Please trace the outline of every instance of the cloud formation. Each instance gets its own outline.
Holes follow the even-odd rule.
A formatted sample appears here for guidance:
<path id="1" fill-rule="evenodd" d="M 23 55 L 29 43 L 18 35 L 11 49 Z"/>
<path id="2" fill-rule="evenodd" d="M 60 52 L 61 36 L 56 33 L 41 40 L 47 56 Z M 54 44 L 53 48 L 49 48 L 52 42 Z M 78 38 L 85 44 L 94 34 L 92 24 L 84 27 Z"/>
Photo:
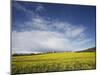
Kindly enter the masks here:
<path id="1" fill-rule="evenodd" d="M 84 34 L 85 28 L 83 26 L 79 25 L 78 27 L 74 25 L 69 24 L 69 23 L 57 21 L 56 22 L 50 21 L 45 20 L 40 17 L 36 18 L 32 18 L 32 20 L 25 23 L 27 25 L 23 25 L 26 26 L 26 30 L 25 28 L 22 28 L 23 31 L 21 32 L 13 31 L 12 34 L 12 46 L 13 52 L 20 52 L 18 53 L 23 52 L 21 53 L 30 52 L 28 53 L 35 52 L 40 52 L 57 51 L 73 51 L 77 49 L 77 51 L 79 47 L 83 46 L 88 42 L 90 42 L 90 39 L 86 39 Z M 73 48 L 76 47 L 78 48 Z M 30 30 L 27 30 L 28 29 Z"/>
<path id="2" fill-rule="evenodd" d="M 83 26 L 85 25 L 74 25 L 70 23 L 63 21 L 59 21 L 61 20 L 54 19 L 47 17 L 45 17 L 45 18 L 37 14 L 33 13 L 24 7 L 22 7 L 22 6 L 18 4 L 16 5 L 20 7 L 17 7 L 17 8 L 22 10 L 23 11 L 28 13 L 26 14 L 32 15 L 30 14 L 34 14 L 36 15 L 29 20 L 22 23 L 18 25 L 22 27 L 19 27 L 19 30 L 21 31 L 13 30 L 12 35 L 12 53 L 23 53 L 42 52 L 60 51 L 72 51 L 81 50 L 88 47 L 89 46 L 85 44 L 91 42 L 91 39 L 86 37 L 85 33 L 87 29 L 85 29 L 87 28 Z M 45 8 L 43 5 L 38 5 L 36 9 L 37 12 L 40 12 L 46 9 Z"/>

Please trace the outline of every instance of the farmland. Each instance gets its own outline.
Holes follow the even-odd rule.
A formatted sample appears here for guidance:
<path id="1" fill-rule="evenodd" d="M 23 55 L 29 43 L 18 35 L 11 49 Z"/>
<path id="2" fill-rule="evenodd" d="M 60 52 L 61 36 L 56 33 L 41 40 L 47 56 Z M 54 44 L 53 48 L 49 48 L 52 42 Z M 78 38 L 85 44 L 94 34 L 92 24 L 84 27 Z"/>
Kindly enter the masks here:
<path id="1" fill-rule="evenodd" d="M 81 70 L 88 70 L 95 69 L 96 67 L 96 63 L 95 59 L 96 61 L 95 57 L 95 55 L 96 57 L 95 52 L 63 52 L 61 53 L 51 53 L 45 54 L 31 55 L 27 55 L 21 56 L 23 55 L 17 56 L 12 56 L 12 73 L 13 75 L 16 74 L 21 74 L 34 73 L 38 73 L 51 72 L 62 71 L 66 71 Z"/>

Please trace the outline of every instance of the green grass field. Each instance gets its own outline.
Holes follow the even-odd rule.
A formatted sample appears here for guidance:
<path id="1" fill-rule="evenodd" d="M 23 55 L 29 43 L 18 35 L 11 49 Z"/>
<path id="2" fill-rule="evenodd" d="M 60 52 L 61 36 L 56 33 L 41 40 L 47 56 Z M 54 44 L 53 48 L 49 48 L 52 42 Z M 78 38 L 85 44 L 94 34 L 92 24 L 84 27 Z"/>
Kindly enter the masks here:
<path id="1" fill-rule="evenodd" d="M 51 72 L 62 71 L 66 71 L 81 70 L 89 70 L 94 69 L 96 68 L 95 53 L 96 52 L 66 52 L 62 53 L 51 53 L 47 54 L 35 55 L 19 56 L 13 56 L 12 59 L 12 74 L 23 74 L 32 73 L 36 73 Z"/>

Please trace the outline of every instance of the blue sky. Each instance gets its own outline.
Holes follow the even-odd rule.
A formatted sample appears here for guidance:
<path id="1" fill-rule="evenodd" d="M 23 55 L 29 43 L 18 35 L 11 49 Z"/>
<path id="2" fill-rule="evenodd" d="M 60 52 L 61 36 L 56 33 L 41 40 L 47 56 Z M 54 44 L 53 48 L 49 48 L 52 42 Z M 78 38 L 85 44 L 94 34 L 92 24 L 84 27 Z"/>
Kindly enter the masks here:
<path id="1" fill-rule="evenodd" d="M 96 30 L 95 32 L 96 22 L 96 7 L 94 6 L 75 5 L 62 4 L 48 3 L 30 2 L 17 1 L 13 1 L 12 6 L 12 48 L 14 53 L 25 53 L 38 52 L 57 51 L 74 51 L 81 50 L 93 47 L 95 47 L 95 38 Z"/>

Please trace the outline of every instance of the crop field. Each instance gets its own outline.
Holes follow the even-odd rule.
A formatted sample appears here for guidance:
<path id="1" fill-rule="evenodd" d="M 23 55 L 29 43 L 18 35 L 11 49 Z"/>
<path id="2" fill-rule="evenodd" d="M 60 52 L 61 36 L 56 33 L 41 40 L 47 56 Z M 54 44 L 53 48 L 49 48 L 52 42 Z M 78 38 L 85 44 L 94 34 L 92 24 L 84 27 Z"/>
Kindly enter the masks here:
<path id="1" fill-rule="evenodd" d="M 13 75 L 18 74 L 22 74 L 35 73 L 39 73 L 50 72 L 63 71 L 67 71 L 82 70 L 89 70 L 94 69 L 96 68 L 95 53 L 96 52 L 65 52 L 61 53 L 50 53 L 46 54 L 34 55 L 28 55 L 20 56 L 22 55 L 18 56 L 12 56 L 12 73 Z"/>

